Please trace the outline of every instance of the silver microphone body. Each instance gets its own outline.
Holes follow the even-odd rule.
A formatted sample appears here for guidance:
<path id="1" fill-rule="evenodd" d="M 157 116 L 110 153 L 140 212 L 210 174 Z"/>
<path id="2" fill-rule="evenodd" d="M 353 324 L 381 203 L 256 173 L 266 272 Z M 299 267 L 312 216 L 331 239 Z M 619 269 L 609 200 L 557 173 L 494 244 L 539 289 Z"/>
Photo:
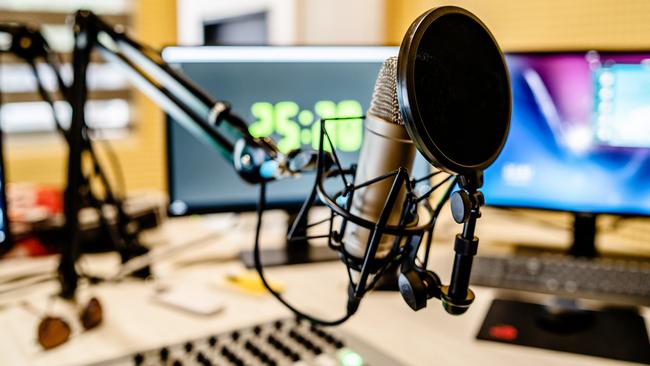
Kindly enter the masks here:
<path id="1" fill-rule="evenodd" d="M 356 186 L 371 179 L 396 171 L 400 167 L 406 168 L 410 173 L 414 161 L 416 149 L 403 124 L 399 110 L 396 93 L 396 58 L 389 58 L 384 64 L 378 78 L 371 105 L 367 114 L 362 145 L 354 182 Z M 359 216 L 374 223 L 379 219 L 393 183 L 393 179 L 389 178 L 355 190 L 350 209 L 351 214 Z M 372 231 L 353 223 L 348 223 L 342 240 L 345 250 L 353 256 L 360 259 L 365 257 L 368 244 Z M 406 189 L 402 187 L 395 204 L 389 216 L 388 225 L 399 225 L 405 199 Z M 374 258 L 379 259 L 386 257 L 394 243 L 394 236 L 383 235 Z"/>

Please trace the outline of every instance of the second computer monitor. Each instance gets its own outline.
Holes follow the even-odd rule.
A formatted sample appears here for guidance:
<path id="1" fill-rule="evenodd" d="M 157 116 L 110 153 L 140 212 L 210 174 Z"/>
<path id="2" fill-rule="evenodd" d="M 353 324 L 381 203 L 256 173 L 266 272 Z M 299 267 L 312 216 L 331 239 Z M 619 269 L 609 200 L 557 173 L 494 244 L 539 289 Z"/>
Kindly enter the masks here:
<path id="1" fill-rule="evenodd" d="M 502 153 L 494 164 L 486 171 L 484 188 L 487 203 L 500 206 L 537 208 L 594 214 L 602 213 L 632 215 L 650 215 L 650 52 L 555 52 L 510 54 L 506 56 L 512 85 L 513 105 L 510 134 Z"/>

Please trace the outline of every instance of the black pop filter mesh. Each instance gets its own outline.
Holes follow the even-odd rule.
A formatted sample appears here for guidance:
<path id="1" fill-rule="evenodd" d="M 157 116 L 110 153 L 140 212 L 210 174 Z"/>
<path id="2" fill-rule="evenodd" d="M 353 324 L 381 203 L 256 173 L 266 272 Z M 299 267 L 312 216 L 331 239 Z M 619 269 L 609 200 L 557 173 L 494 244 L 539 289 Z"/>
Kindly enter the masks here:
<path id="1" fill-rule="evenodd" d="M 433 9 L 419 17 L 411 26 L 401 45 L 398 64 L 398 92 L 401 110 L 409 134 L 422 154 L 434 165 L 449 172 L 460 174 L 487 168 L 496 158 L 501 150 L 508 134 L 511 109 L 511 97 L 508 73 L 503 56 L 496 42 L 489 31 L 474 15 L 463 9 L 455 7 L 442 7 Z"/>

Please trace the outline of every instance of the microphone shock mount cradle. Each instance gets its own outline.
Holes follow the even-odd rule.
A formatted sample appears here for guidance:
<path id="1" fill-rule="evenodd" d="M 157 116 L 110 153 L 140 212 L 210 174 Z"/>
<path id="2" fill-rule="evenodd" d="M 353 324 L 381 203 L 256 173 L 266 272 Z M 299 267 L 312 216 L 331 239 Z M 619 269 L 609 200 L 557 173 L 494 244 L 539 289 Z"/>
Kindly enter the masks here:
<path id="1" fill-rule="evenodd" d="M 390 272 L 390 268 L 399 268 L 398 287 L 403 298 L 414 311 L 426 307 L 428 299 L 435 298 L 439 299 L 448 313 L 458 315 L 465 313 L 475 298 L 469 286 L 469 280 L 473 258 L 477 251 L 479 241 L 475 234 L 476 220 L 481 217 L 480 209 L 485 200 L 479 189 L 482 184 L 482 172 L 471 175 L 448 176 L 438 183 L 425 189 L 415 186 L 445 172 L 437 171 L 420 178 L 411 177 L 406 169 L 401 167 L 394 171 L 355 185 L 354 180 L 357 165 L 343 166 L 327 131 L 334 123 L 345 123 L 353 118 L 348 117 L 344 119 L 324 119 L 320 121 L 320 137 L 314 186 L 289 231 L 288 240 L 326 239 L 328 247 L 337 252 L 341 260 L 345 264 L 349 282 L 347 312 L 345 317 L 336 321 L 328 321 L 314 318 L 290 307 L 298 316 L 323 325 L 335 325 L 341 323 L 356 312 L 364 295 L 375 288 L 384 275 Z M 447 201 L 451 202 L 452 216 L 456 222 L 463 225 L 463 231 L 455 236 L 455 256 L 450 285 L 444 285 L 436 273 L 427 269 L 428 256 L 437 219 Z M 352 199 L 358 189 L 385 181 L 393 181 L 379 218 L 374 222 L 351 213 Z M 353 257 L 345 248 L 343 238 L 348 222 L 356 224 L 370 232 L 363 258 Z M 309 212 L 319 200 L 330 209 L 329 218 L 308 222 Z M 383 236 L 391 236 L 393 244 L 389 253 L 382 258 L 374 258 Z M 328 233 L 324 235 L 298 236 L 294 234 L 320 225 L 328 225 Z M 390 213 L 398 208 L 402 210 L 398 226 L 387 224 Z M 445 189 L 435 208 L 431 206 L 429 200 L 434 192 Z M 406 190 L 404 202 L 397 202 L 401 190 Z M 268 286 L 269 290 L 286 305 L 284 300 Z M 417 254 L 424 248 L 424 257 L 420 261 Z M 306 223 L 306 227 L 301 231 L 300 223 Z M 338 192 L 327 187 L 338 186 Z M 255 267 L 261 270 L 261 263 Z M 264 274 L 260 273 L 265 283 Z"/>

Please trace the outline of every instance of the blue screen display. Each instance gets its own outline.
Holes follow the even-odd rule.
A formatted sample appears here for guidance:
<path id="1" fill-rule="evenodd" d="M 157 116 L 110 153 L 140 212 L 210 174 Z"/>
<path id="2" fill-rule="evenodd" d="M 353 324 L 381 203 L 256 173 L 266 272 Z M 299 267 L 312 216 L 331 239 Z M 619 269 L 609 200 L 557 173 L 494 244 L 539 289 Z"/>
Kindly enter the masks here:
<path id="1" fill-rule="evenodd" d="M 506 56 L 512 86 L 513 104 L 510 134 L 503 150 L 496 162 L 485 173 L 484 192 L 489 205 L 550 209 L 576 212 L 650 215 L 650 53 L 589 53 L 559 53 L 511 54 Z"/>

